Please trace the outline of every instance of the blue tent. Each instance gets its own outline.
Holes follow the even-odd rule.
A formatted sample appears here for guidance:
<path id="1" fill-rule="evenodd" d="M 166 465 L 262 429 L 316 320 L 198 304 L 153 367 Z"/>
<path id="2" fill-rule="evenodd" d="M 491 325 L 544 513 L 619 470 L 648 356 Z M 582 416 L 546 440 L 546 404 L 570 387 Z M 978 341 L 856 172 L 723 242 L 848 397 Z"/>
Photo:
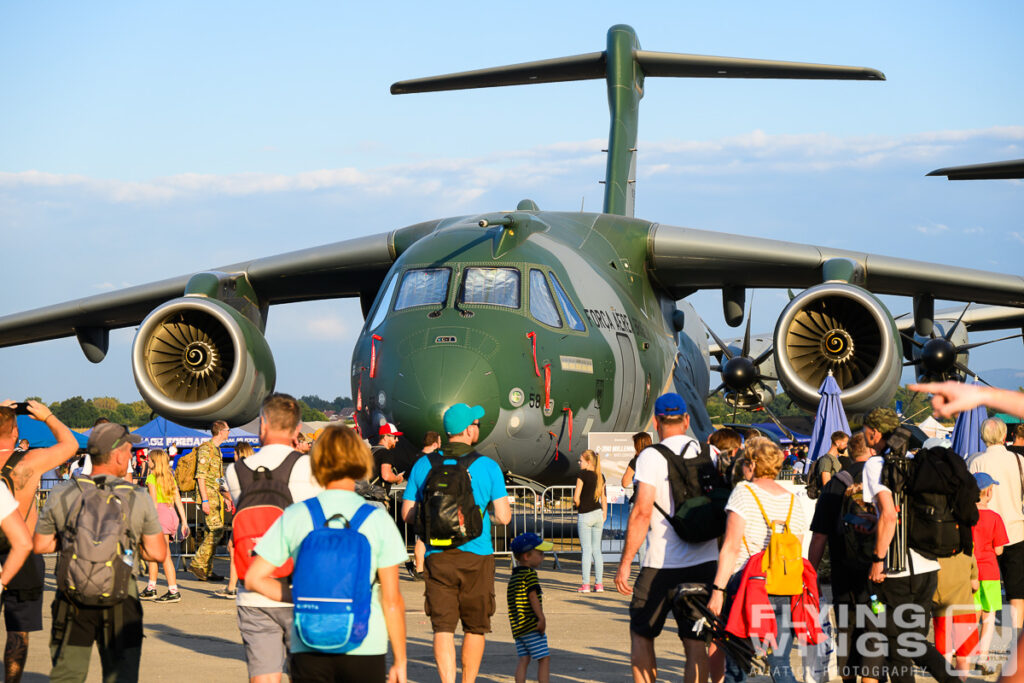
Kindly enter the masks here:
<path id="1" fill-rule="evenodd" d="M 31 448 L 43 448 L 55 445 L 56 440 L 48 427 L 44 424 L 26 415 L 18 415 L 17 419 L 19 438 L 28 439 Z M 72 429 L 71 432 L 78 442 L 80 448 L 85 448 L 87 444 L 88 438 Z"/>
<path id="2" fill-rule="evenodd" d="M 962 412 L 957 416 L 952 436 L 952 449 L 965 458 L 975 453 L 985 450 L 985 446 L 981 438 L 981 424 L 987 417 L 987 409 L 983 406 L 979 406 L 971 410 Z M 971 384 L 978 384 L 976 381 Z"/>
<path id="3" fill-rule="evenodd" d="M 190 449 L 195 448 L 211 438 L 208 433 L 173 423 L 162 417 L 156 418 L 132 432 L 144 438 L 143 445 L 148 448 L 166 448 L 173 444 L 180 449 Z"/>
<path id="4" fill-rule="evenodd" d="M 810 444 L 810 436 L 798 433 L 790 429 L 794 439 L 791 441 L 788 435 L 784 432 L 773 422 L 753 423 L 749 426 L 764 432 L 769 432 L 777 437 L 778 441 L 783 444 L 788 444 L 792 443 L 801 444 Z"/>
<path id="5" fill-rule="evenodd" d="M 225 443 L 225 445 L 232 447 L 237 443 L 242 442 L 248 443 L 255 447 L 260 446 L 260 439 L 258 435 L 249 432 L 241 428 L 237 427 L 230 430 L 228 439 Z"/>
<path id="6" fill-rule="evenodd" d="M 841 390 L 830 371 L 820 386 L 819 391 L 820 398 L 815 417 L 814 426 L 810 441 L 808 460 L 812 462 L 831 449 L 831 435 L 835 432 L 841 431 L 850 436 L 851 430 L 841 400 Z"/>

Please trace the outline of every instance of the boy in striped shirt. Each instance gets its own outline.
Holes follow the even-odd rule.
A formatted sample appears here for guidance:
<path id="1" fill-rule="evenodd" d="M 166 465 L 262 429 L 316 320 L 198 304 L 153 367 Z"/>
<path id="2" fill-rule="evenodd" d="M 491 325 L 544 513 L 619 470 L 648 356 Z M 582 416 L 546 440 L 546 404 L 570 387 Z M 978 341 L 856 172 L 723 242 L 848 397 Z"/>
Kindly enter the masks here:
<path id="1" fill-rule="evenodd" d="M 511 628 L 519 658 L 515 674 L 516 683 L 525 683 L 530 659 L 538 661 L 538 683 L 548 683 L 550 672 L 550 660 L 546 633 L 546 621 L 542 606 L 542 593 L 536 571 L 543 561 L 544 551 L 553 549 L 552 544 L 541 539 L 537 534 L 526 532 L 515 537 L 511 544 L 511 549 L 517 562 L 507 586 L 508 609 Z"/>

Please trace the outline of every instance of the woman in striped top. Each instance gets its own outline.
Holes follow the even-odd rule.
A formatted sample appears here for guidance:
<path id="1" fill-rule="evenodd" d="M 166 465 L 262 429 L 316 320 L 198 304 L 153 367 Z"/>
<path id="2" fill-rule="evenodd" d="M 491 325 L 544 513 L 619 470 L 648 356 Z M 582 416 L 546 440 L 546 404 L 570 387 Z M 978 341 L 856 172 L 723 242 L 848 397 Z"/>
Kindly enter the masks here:
<path id="1" fill-rule="evenodd" d="M 719 555 L 718 568 L 708 606 L 716 614 L 722 614 L 727 590 L 733 594 L 743 568 L 750 556 L 766 549 L 770 538 L 770 530 L 758 505 L 763 506 L 765 514 L 780 528 L 788 517 L 790 531 L 801 540 L 808 531 L 809 523 L 802 506 L 795 496 L 775 480 L 783 464 L 784 456 L 780 448 L 767 438 L 757 437 L 746 441 L 744 456 L 753 465 L 753 481 L 737 483 L 725 507 L 728 513 L 726 534 Z M 775 683 L 796 683 L 789 661 L 794 635 L 779 633 L 779 648 L 767 657 Z M 770 596 L 778 624 L 784 623 L 782 611 L 789 609 L 789 598 L 785 596 Z M 737 667 L 729 666 L 726 671 L 726 682 L 743 679 Z"/>

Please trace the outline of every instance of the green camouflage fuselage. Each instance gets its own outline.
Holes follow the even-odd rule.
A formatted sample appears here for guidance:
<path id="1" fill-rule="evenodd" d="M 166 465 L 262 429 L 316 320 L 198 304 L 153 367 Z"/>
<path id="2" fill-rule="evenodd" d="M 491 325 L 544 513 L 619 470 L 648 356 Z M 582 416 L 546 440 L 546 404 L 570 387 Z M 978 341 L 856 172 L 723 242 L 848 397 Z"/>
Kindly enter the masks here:
<path id="1" fill-rule="evenodd" d="M 655 290 L 645 271 L 651 222 L 603 214 L 520 211 L 441 220 L 395 231 L 393 240 L 397 258 L 368 314 L 353 355 L 352 384 L 361 427 L 374 433 L 380 420 L 392 421 L 417 444 L 427 430 L 442 432 L 442 413 L 458 401 L 485 407 L 479 451 L 496 459 L 504 470 L 535 479 L 557 480 L 573 472 L 591 431 L 634 431 L 649 423 L 655 398 L 670 383 L 677 345 L 670 319 L 676 303 Z M 500 268 L 502 303 L 470 303 L 481 295 L 465 292 L 467 276 L 472 287 Z M 406 274 L 427 270 L 439 281 L 427 296 L 411 300 L 402 289 Z M 556 289 L 560 284 L 571 305 L 559 299 Z M 492 224 L 511 217 L 511 226 Z M 553 317 L 551 301 L 559 301 Z"/>

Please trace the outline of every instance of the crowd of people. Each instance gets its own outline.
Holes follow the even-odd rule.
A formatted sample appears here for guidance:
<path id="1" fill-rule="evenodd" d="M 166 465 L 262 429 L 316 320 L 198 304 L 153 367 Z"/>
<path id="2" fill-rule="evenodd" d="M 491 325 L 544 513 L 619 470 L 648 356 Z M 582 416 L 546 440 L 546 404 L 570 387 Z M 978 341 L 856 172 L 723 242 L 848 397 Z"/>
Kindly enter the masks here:
<path id="1" fill-rule="evenodd" d="M 40 512 L 34 502 L 40 474 L 70 461 L 78 447 L 69 430 L 41 403 L 27 402 L 27 413 L 50 427 L 57 445 L 42 449 L 19 449 L 14 403 L 0 404 L 0 584 L 7 635 L 5 681 L 21 680 L 30 632 L 42 629 L 43 554 L 57 552 L 50 678 L 59 681 L 84 681 L 93 647 L 98 647 L 105 680 L 138 679 L 145 599 L 169 604 L 182 600 L 169 547 L 190 534 L 181 495 L 189 487 L 204 512 L 202 537 L 188 570 L 201 582 L 230 581 L 218 595 L 233 598 L 250 680 L 350 681 L 406 680 L 406 611 L 398 580 L 401 566 L 424 584 L 424 613 L 430 618 L 437 674 L 444 683 L 477 679 L 495 609 L 495 566 L 491 527 L 508 524 L 513 514 L 499 464 L 475 450 L 485 409 L 460 403 L 446 409 L 439 431 L 426 434 L 421 452 L 402 462 L 396 453 L 398 427 L 383 423 L 375 449 L 351 428 L 332 424 L 312 443 L 300 435 L 300 406 L 293 397 L 278 393 L 266 398 L 260 412 L 260 448 L 238 450 L 226 469 L 220 448 L 229 434 L 226 422 L 211 424 L 211 439 L 175 469 L 166 450 L 151 450 L 137 486 L 132 481 L 138 437 L 120 424 L 96 424 L 89 437 L 90 469 L 50 492 Z M 989 656 L 997 623 L 1019 632 L 1024 614 L 1024 429 L 1017 428 L 1008 447 L 1006 424 L 991 418 L 981 428 L 987 449 L 964 461 L 943 440 L 931 440 L 914 452 L 895 412 L 883 407 L 869 412 L 857 434 L 833 433 L 830 451 L 806 472 L 817 490 L 813 516 L 806 511 L 794 486 L 777 481 L 787 457 L 773 441 L 721 428 L 702 444 L 689 435 L 690 419 L 683 397 L 668 392 L 654 403 L 655 444 L 646 432 L 635 435 L 636 453 L 621 481 L 633 489 L 629 522 L 613 586 L 629 600 L 629 659 L 635 682 L 657 680 L 656 642 L 671 614 L 685 653 L 687 683 L 743 681 L 761 661 L 777 683 L 796 681 L 791 664 L 794 648 L 811 657 L 836 624 L 837 671 L 844 680 L 911 682 L 917 666 L 939 681 L 960 681 L 973 670 L 992 674 L 995 660 Z M 537 680 L 548 682 L 552 668 L 538 567 L 553 544 L 528 531 L 510 541 L 515 566 L 507 586 L 508 614 L 517 652 L 515 679 L 524 682 L 535 659 Z M 588 449 L 581 457 L 574 495 L 582 553 L 580 593 L 604 591 L 601 540 L 609 506 L 599 453 Z M 1017 398 L 938 385 L 934 404 L 938 415 L 977 400 L 1017 407 Z M 375 488 L 405 483 L 399 517 L 415 530 L 415 558 Z M 213 553 L 225 534 L 227 512 L 232 512 L 229 578 L 213 573 Z M 833 616 L 823 615 L 818 572 L 827 559 Z M 162 596 L 156 586 L 161 565 L 168 585 Z M 135 573 L 145 572 L 149 582 L 139 591 Z M 462 625 L 461 658 L 454 635 Z M 641 567 L 634 579 L 632 564 L 639 553 Z"/>

